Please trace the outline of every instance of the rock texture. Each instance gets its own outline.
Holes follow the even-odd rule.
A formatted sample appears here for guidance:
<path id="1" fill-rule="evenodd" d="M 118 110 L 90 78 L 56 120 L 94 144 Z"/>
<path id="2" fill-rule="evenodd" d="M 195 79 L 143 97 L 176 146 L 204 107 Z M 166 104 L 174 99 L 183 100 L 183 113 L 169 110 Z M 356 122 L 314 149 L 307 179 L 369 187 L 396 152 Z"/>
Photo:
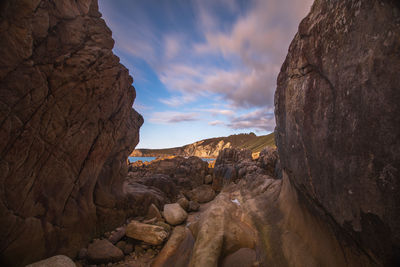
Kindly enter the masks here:
<path id="1" fill-rule="evenodd" d="M 315 2 L 310 13 L 301 23 L 279 75 L 275 99 L 277 128 L 276 139 L 283 170 L 290 183 L 312 212 L 327 221 L 343 247 L 356 247 L 361 255 L 368 255 L 370 263 L 388 266 L 400 265 L 400 74 L 400 6 L 398 1 L 330 1 L 324 0 Z"/>
<path id="2" fill-rule="evenodd" d="M 68 257 L 63 255 L 58 255 L 47 259 L 27 265 L 26 267 L 76 267 L 75 263 Z"/>
<path id="3" fill-rule="evenodd" d="M 101 18 L 96 0 L 60 1 L 38 0 L 31 1 L 21 0 L 16 1 L 6 0 L 0 4 L 0 137 L 0 224 L 2 231 L 0 238 L 1 265 L 23 265 L 57 253 L 73 256 L 94 234 L 122 220 L 124 213 L 117 209 L 123 181 L 126 175 L 126 159 L 138 141 L 138 130 L 143 122 L 142 117 L 131 108 L 135 95 L 131 76 L 112 52 L 114 42 L 111 37 L 111 32 Z M 106 226 L 105 217 L 112 218 Z"/>
<path id="4" fill-rule="evenodd" d="M 113 262 L 117 262 L 123 259 L 124 257 L 122 250 L 112 244 L 107 240 L 105 239 L 101 239 L 103 240 L 96 240 L 91 244 L 89 245 L 88 250 L 88 260 L 92 263 L 99 264 Z"/>
<path id="5" fill-rule="evenodd" d="M 163 228 L 159 226 L 141 223 L 136 221 L 133 221 L 128 224 L 126 231 L 126 235 L 129 237 L 139 240 L 141 240 L 153 245 L 158 245 L 162 243 L 168 236 L 168 234 Z"/>

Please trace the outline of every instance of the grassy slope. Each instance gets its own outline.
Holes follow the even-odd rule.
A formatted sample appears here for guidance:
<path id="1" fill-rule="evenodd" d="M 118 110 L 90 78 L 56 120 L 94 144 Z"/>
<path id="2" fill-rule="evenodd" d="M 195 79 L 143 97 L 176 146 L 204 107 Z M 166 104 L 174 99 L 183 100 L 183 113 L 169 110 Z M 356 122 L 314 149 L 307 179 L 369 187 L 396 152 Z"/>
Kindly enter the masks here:
<path id="1" fill-rule="evenodd" d="M 275 146 L 274 137 L 274 133 L 269 134 L 261 136 L 257 136 L 251 133 L 252 134 L 243 134 L 233 135 L 226 137 L 212 138 L 203 140 L 202 145 L 214 144 L 216 145 L 220 140 L 224 140 L 225 143 L 230 142 L 234 148 L 241 148 L 250 149 L 253 153 L 261 151 L 264 147 L 269 146 Z M 143 156 L 176 155 L 187 146 L 182 146 L 184 147 L 180 147 L 161 149 L 139 149 L 143 154 Z"/>

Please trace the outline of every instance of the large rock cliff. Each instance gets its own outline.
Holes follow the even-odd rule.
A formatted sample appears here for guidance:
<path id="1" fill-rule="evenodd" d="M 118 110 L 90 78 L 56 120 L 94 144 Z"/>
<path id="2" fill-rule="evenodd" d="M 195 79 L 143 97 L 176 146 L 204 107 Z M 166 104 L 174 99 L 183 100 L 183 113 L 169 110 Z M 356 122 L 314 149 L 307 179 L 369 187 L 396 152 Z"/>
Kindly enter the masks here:
<path id="1" fill-rule="evenodd" d="M 57 253 L 62 253 L 73 256 L 96 232 L 108 227 L 103 219 L 108 216 L 115 219 L 108 224 L 123 220 L 124 213 L 117 209 L 122 195 L 122 180 L 127 173 L 126 158 L 138 142 L 138 131 L 144 119 L 132 108 L 135 92 L 127 69 L 119 63 L 119 59 L 112 52 L 114 42 L 108 29 L 98 10 L 97 0 L 69 0 L 61 1 L 39 0 L 7 0 L 0 3 L 0 198 L 0 249 L 2 266 L 21 265 Z"/>
<path id="2" fill-rule="evenodd" d="M 310 13 L 301 23 L 279 75 L 275 98 L 276 116 L 276 140 L 284 174 L 313 214 L 320 216 L 326 220 L 345 250 L 349 247 L 357 247 L 360 255 L 367 255 L 373 263 L 387 265 L 399 264 L 400 260 L 400 78 L 400 5 L 398 1 L 385 0 L 349 1 L 338 1 L 318 0 L 314 4 Z"/>

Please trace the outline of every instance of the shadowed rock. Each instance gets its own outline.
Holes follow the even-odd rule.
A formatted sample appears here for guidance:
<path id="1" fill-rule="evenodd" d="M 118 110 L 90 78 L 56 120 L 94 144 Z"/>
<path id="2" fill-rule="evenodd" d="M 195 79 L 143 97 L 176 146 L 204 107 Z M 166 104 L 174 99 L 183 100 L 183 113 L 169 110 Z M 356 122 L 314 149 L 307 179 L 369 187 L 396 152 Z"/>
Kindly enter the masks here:
<path id="1" fill-rule="evenodd" d="M 101 17 L 96 0 L 60 1 L 39 0 L 29 1 L 5 0 L 0 5 L 0 83 L 0 196 L 0 226 L 3 230 L 0 239 L 1 263 L 5 265 L 23 265 L 58 253 L 74 256 L 79 248 L 84 246 L 96 232 L 114 227 L 124 221 L 124 211 L 117 208 L 122 195 L 122 183 L 127 171 L 126 158 L 138 142 L 138 130 L 143 122 L 142 117 L 132 108 L 135 92 L 127 69 L 121 65 L 112 51 L 114 43 L 110 31 Z"/>
<path id="2" fill-rule="evenodd" d="M 371 262 L 388 266 L 400 264 L 400 88 L 400 7 L 397 1 L 367 1 L 315 1 L 310 14 L 299 24 L 299 30 L 290 46 L 289 51 L 278 78 L 278 87 L 275 95 L 276 139 L 282 166 L 292 184 L 313 213 L 324 218 L 337 234 L 337 238 L 347 247 L 355 247 L 360 250 L 359 254 L 370 257 Z"/>

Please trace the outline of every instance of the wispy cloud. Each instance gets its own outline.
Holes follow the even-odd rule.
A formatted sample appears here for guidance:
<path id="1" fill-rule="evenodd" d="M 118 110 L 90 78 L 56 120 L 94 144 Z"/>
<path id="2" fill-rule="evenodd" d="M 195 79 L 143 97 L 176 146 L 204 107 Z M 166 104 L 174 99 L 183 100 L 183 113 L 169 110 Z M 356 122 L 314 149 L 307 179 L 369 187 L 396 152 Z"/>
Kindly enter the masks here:
<path id="1" fill-rule="evenodd" d="M 198 115 L 199 114 L 193 113 L 187 113 L 179 112 L 168 111 L 164 112 L 155 112 L 150 115 L 149 122 L 160 124 L 170 124 L 184 122 L 194 121 L 199 120 Z"/>
<path id="2" fill-rule="evenodd" d="M 261 131 L 273 131 L 275 126 L 275 118 L 273 112 L 267 109 L 258 109 L 254 111 L 240 116 L 238 116 L 233 118 L 227 125 L 229 127 L 233 129 L 255 129 Z"/>
<path id="3" fill-rule="evenodd" d="M 215 121 L 208 122 L 208 124 L 213 126 L 220 125 L 224 125 L 224 122 L 219 120 L 215 120 Z"/>

